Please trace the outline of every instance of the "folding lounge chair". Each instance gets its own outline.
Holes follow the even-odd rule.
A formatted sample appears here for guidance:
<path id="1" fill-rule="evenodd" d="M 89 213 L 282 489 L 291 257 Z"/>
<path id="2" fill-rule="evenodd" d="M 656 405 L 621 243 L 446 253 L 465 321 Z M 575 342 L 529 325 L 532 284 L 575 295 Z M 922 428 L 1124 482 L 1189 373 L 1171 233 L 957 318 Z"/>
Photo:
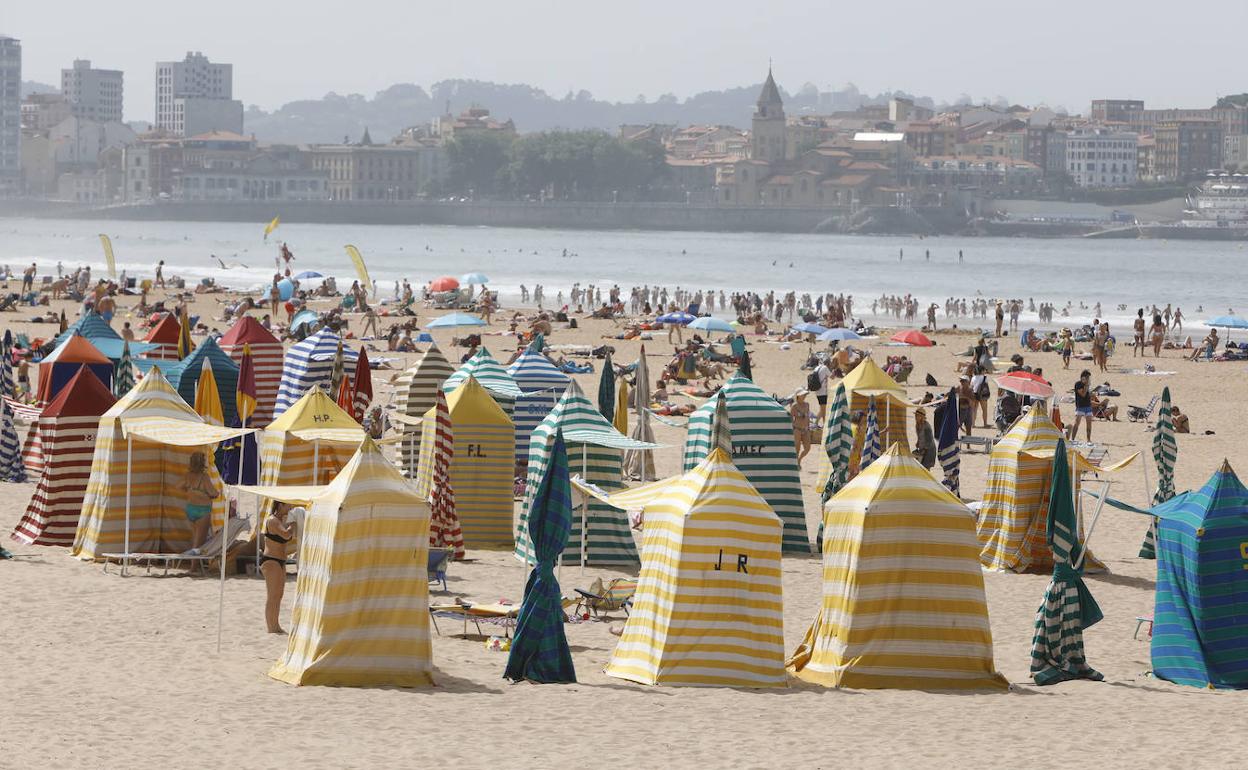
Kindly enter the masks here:
<path id="1" fill-rule="evenodd" d="M 124 576 L 126 562 L 144 562 L 149 575 L 154 564 L 163 562 L 163 574 L 168 575 L 170 568 L 193 567 L 202 575 L 206 575 L 206 566 L 220 558 L 223 534 L 222 530 L 217 530 L 199 547 L 199 553 L 194 555 L 187 553 L 148 553 L 136 552 L 128 554 L 116 553 L 101 554 L 103 561 L 103 571 L 107 573 L 109 563 L 122 562 L 122 572 Z M 229 518 L 225 533 L 227 559 L 239 536 L 252 528 L 250 518 Z"/>
<path id="2" fill-rule="evenodd" d="M 440 636 L 440 629 L 437 624 L 437 617 L 447 617 L 464 621 L 463 635 L 467 636 L 468 623 L 472 622 L 480 636 L 486 636 L 479 625 L 483 623 L 502 626 L 505 636 L 510 636 L 510 630 L 516 623 L 520 605 L 494 603 L 496 604 L 473 603 L 457 598 L 451 604 L 430 604 L 429 611 L 436 631 Z"/>
<path id="3" fill-rule="evenodd" d="M 1128 405 L 1128 410 L 1127 414 L 1129 421 L 1133 422 L 1142 421 L 1146 421 L 1150 419 L 1160 399 L 1159 395 L 1154 395 L 1150 400 L 1147 406 Z"/>
<path id="4" fill-rule="evenodd" d="M 427 566 L 429 583 L 431 587 L 437 583 L 441 583 L 443 592 L 449 590 L 446 581 L 446 574 L 447 568 L 452 559 L 454 553 L 453 549 L 431 547 L 428 551 Z"/>
<path id="5" fill-rule="evenodd" d="M 614 578 L 605 587 L 600 579 L 595 580 L 588 590 L 575 589 L 580 598 L 576 606 L 576 611 L 579 615 L 586 607 L 597 617 L 606 612 L 623 610 L 627 616 L 637 587 L 637 578 Z"/>

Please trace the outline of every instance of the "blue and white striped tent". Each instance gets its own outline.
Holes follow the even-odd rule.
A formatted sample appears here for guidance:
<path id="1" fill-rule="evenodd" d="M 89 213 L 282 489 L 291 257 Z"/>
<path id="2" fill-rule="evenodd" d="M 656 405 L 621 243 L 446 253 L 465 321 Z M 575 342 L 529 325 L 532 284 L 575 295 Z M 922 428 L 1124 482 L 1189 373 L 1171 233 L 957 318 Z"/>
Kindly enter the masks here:
<path id="1" fill-rule="evenodd" d="M 198 346 L 184 359 L 175 363 L 165 371 L 166 378 L 174 389 L 188 404 L 195 404 L 197 386 L 203 370 L 203 361 L 209 360 L 220 398 L 225 425 L 234 425 L 237 418 L 236 393 L 240 367 L 218 345 L 210 336 Z"/>
<path id="2" fill-rule="evenodd" d="M 11 482 L 22 482 L 26 481 L 25 467 L 21 455 L 19 442 L 15 427 L 13 414 L 7 402 L 0 400 L 0 481 Z"/>
<path id="3" fill-rule="evenodd" d="M 527 461 L 530 437 L 533 431 L 551 411 L 562 396 L 570 382 L 570 378 L 556 367 L 543 354 L 526 349 L 506 370 L 524 394 L 516 400 L 513 418 L 516 434 L 516 457 L 518 461 Z"/>
<path id="4" fill-rule="evenodd" d="M 527 450 L 531 428 L 526 428 L 522 436 L 520 426 L 515 424 L 514 416 L 517 400 L 523 396 L 523 392 L 517 383 L 502 365 L 482 346 L 470 359 L 459 367 L 442 385 L 442 390 L 448 397 L 471 375 L 485 389 L 513 423 L 517 444 L 522 440 Z"/>
<path id="5" fill-rule="evenodd" d="M 288 350 L 284 358 L 282 375 L 275 404 L 274 417 L 281 415 L 313 387 L 318 385 L 329 392 L 334 357 L 339 343 L 339 337 L 327 328 L 322 328 Z M 358 357 L 358 352 L 343 346 L 344 363 L 349 371 L 354 371 L 354 363 Z"/>

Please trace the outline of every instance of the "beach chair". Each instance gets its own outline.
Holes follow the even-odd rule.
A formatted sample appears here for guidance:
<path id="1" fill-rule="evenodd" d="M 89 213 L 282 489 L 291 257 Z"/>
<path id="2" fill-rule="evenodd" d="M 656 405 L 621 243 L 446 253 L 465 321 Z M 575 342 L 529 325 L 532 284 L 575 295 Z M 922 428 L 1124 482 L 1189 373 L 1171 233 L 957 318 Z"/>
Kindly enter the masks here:
<path id="1" fill-rule="evenodd" d="M 498 626 L 504 630 L 504 635 L 509 637 L 511 629 L 515 626 L 520 607 L 519 605 L 497 603 L 493 604 L 473 603 L 457 598 L 451 604 L 430 604 L 429 611 L 436 633 L 440 636 L 440 629 L 437 624 L 437 617 L 449 617 L 463 622 L 463 636 L 468 636 L 468 623 L 472 622 L 479 636 L 486 637 L 481 627 L 481 623 Z"/>
<path id="2" fill-rule="evenodd" d="M 133 552 L 128 554 L 118 553 L 101 553 L 103 571 L 107 574 L 109 563 L 122 563 L 121 575 L 126 575 L 126 565 L 131 562 L 142 563 L 146 566 L 146 573 L 150 575 L 154 565 L 163 563 L 163 575 L 168 576 L 170 568 L 180 568 L 195 569 L 202 577 L 207 575 L 207 566 L 221 557 L 222 538 L 225 537 L 227 561 L 231 552 L 238 546 L 238 537 L 252 528 L 250 518 L 229 518 L 225 531 L 217 530 L 200 546 L 198 554 L 180 553 L 155 553 Z"/>
<path id="3" fill-rule="evenodd" d="M 1161 397 L 1155 394 L 1146 406 L 1128 405 L 1127 418 L 1132 422 L 1143 422 L 1150 419 Z"/>
<path id="4" fill-rule="evenodd" d="M 1148 614 L 1136 617 L 1137 624 L 1133 635 L 1133 639 L 1138 639 L 1138 635 L 1142 627 L 1147 623 L 1148 629 L 1148 638 L 1152 638 L 1153 632 L 1154 618 L 1153 614 Z"/>
<path id="5" fill-rule="evenodd" d="M 637 587 L 637 578 L 615 578 L 604 586 L 602 579 L 596 579 L 588 590 L 574 589 L 580 597 L 575 607 L 578 615 L 587 607 L 596 617 L 600 617 L 600 613 L 623 610 L 627 616 Z"/>
<path id="6" fill-rule="evenodd" d="M 443 592 L 449 590 L 447 585 L 446 576 L 447 568 L 453 557 L 454 553 L 453 549 L 430 547 L 428 551 L 427 564 L 428 579 L 431 588 L 437 583 L 441 583 Z"/>

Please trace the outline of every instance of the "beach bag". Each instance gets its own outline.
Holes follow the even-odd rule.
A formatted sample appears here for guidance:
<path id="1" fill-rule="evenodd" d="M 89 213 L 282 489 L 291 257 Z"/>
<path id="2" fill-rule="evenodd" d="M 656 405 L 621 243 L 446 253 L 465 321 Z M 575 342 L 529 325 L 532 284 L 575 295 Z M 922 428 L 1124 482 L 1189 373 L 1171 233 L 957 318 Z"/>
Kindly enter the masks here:
<path id="1" fill-rule="evenodd" d="M 986 400 L 990 397 L 991 393 L 987 378 L 981 375 L 981 379 L 976 389 L 975 393 L 978 400 Z"/>
<path id="2" fill-rule="evenodd" d="M 806 389 L 811 392 L 815 392 L 819 390 L 822 384 L 817 369 L 810 371 L 807 377 Z"/>

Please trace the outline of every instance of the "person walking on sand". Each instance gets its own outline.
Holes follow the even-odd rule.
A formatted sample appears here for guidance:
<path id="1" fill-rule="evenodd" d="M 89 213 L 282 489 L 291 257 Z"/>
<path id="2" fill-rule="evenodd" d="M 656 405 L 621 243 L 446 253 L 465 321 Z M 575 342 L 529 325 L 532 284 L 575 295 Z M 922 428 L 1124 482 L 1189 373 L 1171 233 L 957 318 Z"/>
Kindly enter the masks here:
<path id="1" fill-rule="evenodd" d="M 164 260 L 160 260 L 156 266 L 155 277 L 155 287 L 163 288 L 167 285 L 163 274 Z"/>
<path id="2" fill-rule="evenodd" d="M 1142 357 L 1145 343 L 1145 331 L 1144 308 L 1137 309 L 1137 317 L 1133 323 L 1133 357 L 1139 356 Z"/>
<path id="3" fill-rule="evenodd" d="M 1153 319 L 1153 323 L 1150 329 L 1150 336 L 1155 358 L 1159 358 L 1160 354 L 1165 338 L 1167 329 L 1161 314 L 1154 314 Z"/>
<path id="4" fill-rule="evenodd" d="M 1086 441 L 1091 442 L 1093 414 L 1092 396 L 1090 382 L 1091 371 L 1085 369 L 1081 372 L 1079 380 L 1075 384 L 1074 388 L 1075 410 L 1075 418 L 1070 427 L 1068 436 L 1072 441 L 1077 436 L 1078 428 L 1081 421 L 1085 424 Z"/>
<path id="5" fill-rule="evenodd" d="M 273 511 L 266 520 L 263 535 L 263 551 L 260 563 L 260 570 L 264 577 L 266 588 L 265 619 L 268 633 L 277 634 L 285 633 L 280 624 L 280 610 L 287 574 L 286 567 L 287 551 L 294 532 L 294 522 L 287 520 L 293 509 L 288 503 L 274 502 Z M 297 515 L 305 511 L 301 508 L 297 508 L 292 511 Z"/>
<path id="6" fill-rule="evenodd" d="M 24 295 L 33 289 L 33 282 L 37 272 L 37 264 L 33 261 L 30 266 L 24 270 L 22 284 L 22 294 Z"/>

